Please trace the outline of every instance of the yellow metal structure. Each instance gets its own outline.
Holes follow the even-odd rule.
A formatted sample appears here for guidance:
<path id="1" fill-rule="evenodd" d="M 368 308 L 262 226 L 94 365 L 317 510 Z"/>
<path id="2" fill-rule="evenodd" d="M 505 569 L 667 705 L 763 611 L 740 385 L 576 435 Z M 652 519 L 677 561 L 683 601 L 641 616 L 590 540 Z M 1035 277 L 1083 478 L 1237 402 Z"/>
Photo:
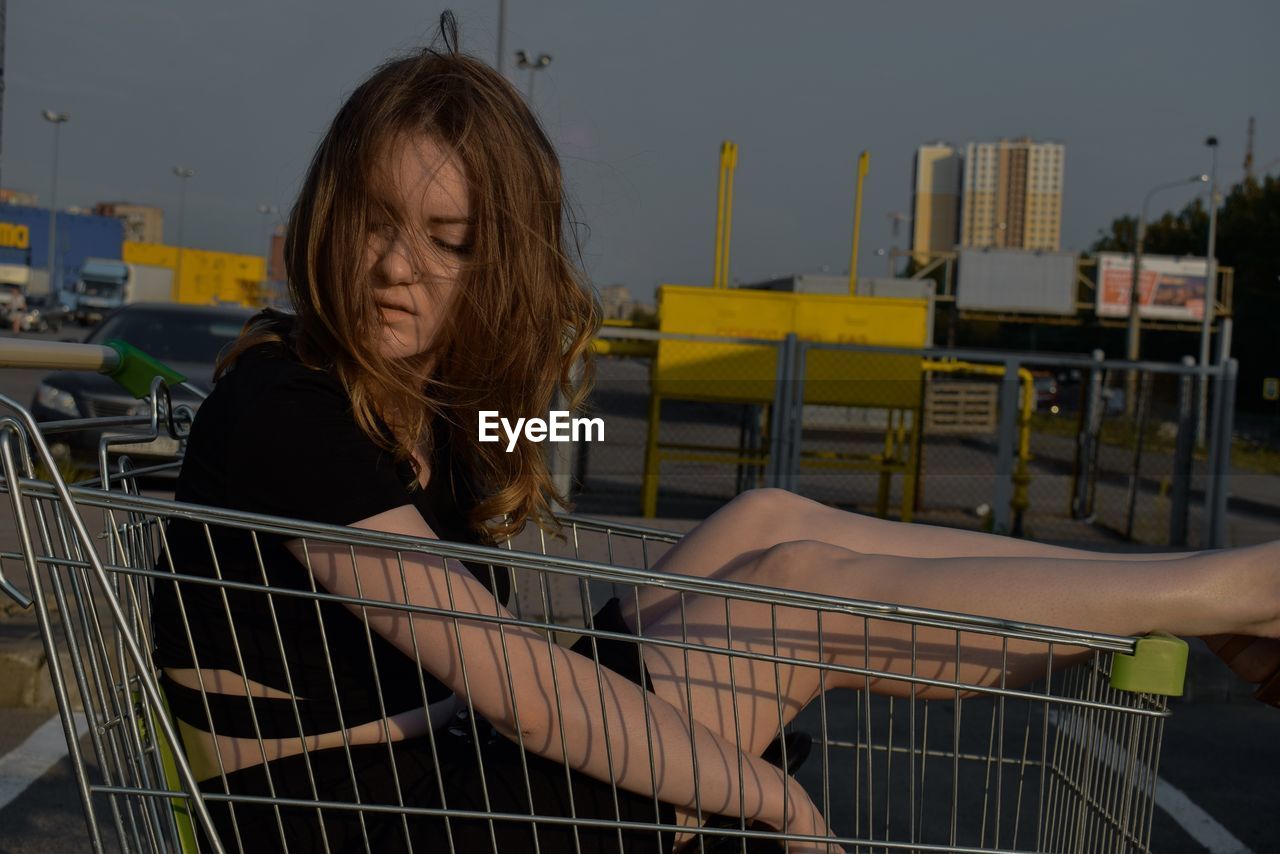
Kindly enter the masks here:
<path id="1" fill-rule="evenodd" d="M 870 156 L 868 151 L 862 151 L 858 159 L 855 195 L 855 209 L 849 279 L 849 292 L 851 296 L 855 296 L 857 292 L 857 275 L 864 182 L 869 169 L 869 162 Z"/>
<path id="2" fill-rule="evenodd" d="M 732 225 L 733 181 L 737 164 L 738 146 L 730 140 L 726 140 L 721 144 L 717 199 L 716 231 L 712 288 L 728 288 L 731 227 Z"/>
<path id="3" fill-rule="evenodd" d="M 219 252 L 131 241 L 124 241 L 122 248 L 122 260 L 127 263 L 164 267 L 176 271 L 172 301 L 188 304 L 232 303 L 253 307 L 264 305 L 265 260 L 262 256 Z"/>
<path id="4" fill-rule="evenodd" d="M 929 306 L 926 300 L 878 298 L 664 285 L 658 289 L 659 330 L 672 333 L 779 340 L 792 332 L 805 341 L 919 348 L 925 346 Z M 919 356 L 821 350 L 811 350 L 806 354 L 804 403 L 888 410 L 884 452 L 870 455 L 832 454 L 801 454 L 801 466 L 876 470 L 881 473 L 879 515 L 887 514 L 889 479 L 896 471 L 905 475 L 901 516 L 910 520 L 914 503 L 922 405 L 922 370 Z M 655 516 L 660 465 L 664 459 L 763 465 L 765 453 L 752 449 L 666 444 L 658 442 L 662 398 L 770 406 L 776 393 L 777 346 L 660 339 L 651 366 L 651 389 L 643 503 L 644 515 Z"/>

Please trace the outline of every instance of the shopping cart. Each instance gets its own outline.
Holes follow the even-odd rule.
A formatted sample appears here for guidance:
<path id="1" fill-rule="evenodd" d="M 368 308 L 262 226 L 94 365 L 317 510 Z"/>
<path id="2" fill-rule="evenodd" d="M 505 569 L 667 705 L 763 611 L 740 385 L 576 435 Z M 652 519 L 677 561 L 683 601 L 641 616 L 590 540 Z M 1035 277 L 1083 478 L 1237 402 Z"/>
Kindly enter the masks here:
<path id="1" fill-rule="evenodd" d="M 256 541 L 267 535 L 385 549 L 396 556 L 427 554 L 509 567 L 513 578 L 512 619 L 484 618 L 545 633 L 547 644 L 623 637 L 587 624 L 608 597 L 634 597 L 641 588 L 658 585 L 676 596 L 680 610 L 695 597 L 812 609 L 829 618 L 856 616 L 869 638 L 885 624 L 910 626 L 911 653 L 897 667 L 879 667 L 871 654 L 855 664 L 792 660 L 774 651 L 733 652 L 740 657 L 856 674 L 865 687 L 824 693 L 791 723 L 775 760 L 794 771 L 848 851 L 1149 851 L 1154 795 L 1167 696 L 1180 694 L 1187 646 L 1170 637 L 1126 638 L 654 572 L 654 563 L 681 538 L 675 532 L 567 515 L 563 540 L 532 529 L 502 549 L 412 538 L 190 505 L 143 495 L 141 472 L 111 446 L 138 447 L 160 436 L 181 440 L 186 419 L 169 405 L 166 384 L 147 367 L 122 369 L 129 352 L 86 348 L 20 356 L 0 350 L 0 364 L 77 366 L 130 373 L 130 388 L 151 403 L 143 416 L 37 425 L 21 404 L 0 395 L 0 488 L 10 497 L 15 534 L 0 552 L 0 588 L 16 602 L 35 609 L 93 849 L 149 851 L 250 850 L 265 840 L 211 836 L 213 805 L 305 806 L 381 815 L 490 819 L 495 823 L 530 822 L 530 816 L 496 811 L 463 812 L 408 803 L 398 788 L 384 800 L 349 803 L 203 792 L 152 662 L 150 605 L 155 585 L 263 598 L 269 603 L 288 595 L 317 603 L 339 601 L 357 611 L 384 603 L 329 594 L 322 588 L 286 590 L 188 574 L 169 560 L 165 530 L 178 518 L 212 532 L 231 529 Z M 998 638 L 1003 654 L 995 670 L 1005 673 L 1011 644 L 1043 652 L 1044 676 L 1034 684 L 1011 687 L 1000 677 L 969 682 L 926 675 L 915 664 L 926 637 L 945 637 L 958 674 L 976 637 Z M 681 828 L 708 852 L 762 850 L 792 837 L 737 820 L 720 820 L 698 807 L 701 826 Z M 70 485 L 61 474 L 44 435 L 59 429 L 105 430 L 96 478 Z M 570 818 L 573 828 L 632 828 L 625 820 Z M 685 639 L 653 641 L 691 653 L 710 648 Z M 215 773 L 226 774 L 222 756 L 214 755 Z M 398 606 L 439 616 L 449 611 Z M 1058 666 L 1070 649 L 1076 664 Z M 288 849 L 287 837 L 264 842 Z M 471 717 L 469 738 L 482 738 Z M 266 636 L 283 645 L 278 627 Z"/>

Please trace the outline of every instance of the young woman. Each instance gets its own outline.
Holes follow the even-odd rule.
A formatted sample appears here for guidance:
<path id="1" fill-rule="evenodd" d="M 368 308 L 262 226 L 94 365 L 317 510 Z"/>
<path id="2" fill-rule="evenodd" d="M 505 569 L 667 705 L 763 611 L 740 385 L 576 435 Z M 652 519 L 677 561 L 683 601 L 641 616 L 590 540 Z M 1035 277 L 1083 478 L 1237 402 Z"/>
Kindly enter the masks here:
<path id="1" fill-rule="evenodd" d="M 570 259 L 558 161 L 539 124 L 507 80 L 458 49 L 447 19 L 444 48 L 386 63 L 352 94 L 321 141 L 290 219 L 286 250 L 295 315 L 261 314 L 220 365 L 220 380 L 194 422 L 177 499 L 402 535 L 492 544 L 549 515 L 555 494 L 538 444 L 506 449 L 476 438 L 480 409 L 514 417 L 544 414 L 559 387 L 576 407 L 588 391 L 597 313 Z M 555 648 L 533 630 L 462 620 L 289 596 L 297 590 L 506 617 L 509 580 L 501 570 L 468 562 L 210 528 L 175 519 L 168 528 L 167 569 L 275 588 L 270 598 L 244 588 L 158 583 L 153 606 L 157 663 L 197 774 L 208 791 L 289 799 L 531 814 L 672 822 L 696 807 L 798 833 L 826 835 L 825 821 L 804 791 L 761 754 L 785 723 L 824 689 L 847 684 L 811 669 L 729 658 L 644 646 L 642 669 L 628 644 L 599 644 L 600 676 L 588 645 Z M 1219 636 L 1244 676 L 1262 681 L 1279 663 L 1280 543 L 1229 551 L 1118 557 L 947 529 L 903 525 L 839 511 L 783 491 L 763 489 L 741 495 L 700 524 L 658 562 L 665 571 L 1128 635 L 1157 630 Z M 612 600 L 595 618 L 598 628 L 725 647 L 727 621 L 737 648 L 910 672 L 899 650 L 913 639 L 888 622 L 864 639 L 865 623 L 826 615 L 818 650 L 816 613 L 690 596 L 681 612 L 672 593 L 653 587 L 629 601 Z M 228 848 L 482 850 L 535 850 L 530 825 L 312 807 L 210 804 Z M 1004 670 L 978 653 L 955 665 L 953 633 L 933 661 L 923 628 L 916 674 L 1014 686 L 1044 673 L 1044 656 L 1027 644 L 1011 642 Z M 543 823 L 538 829 L 540 850 L 672 850 L 673 836 Z M 498 736 L 448 736 L 460 695 Z M 580 384 L 571 379 L 577 361 L 587 366 Z M 876 690 L 904 690 L 887 679 Z"/>

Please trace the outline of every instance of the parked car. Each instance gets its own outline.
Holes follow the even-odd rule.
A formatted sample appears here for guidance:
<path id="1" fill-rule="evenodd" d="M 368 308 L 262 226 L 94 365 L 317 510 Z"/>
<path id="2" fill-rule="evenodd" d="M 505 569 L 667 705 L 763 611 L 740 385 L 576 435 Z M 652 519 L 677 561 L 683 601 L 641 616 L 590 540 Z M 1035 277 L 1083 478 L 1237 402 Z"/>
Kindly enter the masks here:
<path id="1" fill-rule="evenodd" d="M 237 338 L 246 321 L 255 314 L 255 310 L 237 306 L 196 306 L 160 303 L 142 303 L 127 306 L 108 316 L 84 341 L 100 344 L 112 339 L 123 340 L 184 375 L 188 380 L 207 391 L 211 388 L 213 371 L 219 353 Z M 135 399 L 104 374 L 64 371 L 47 374 L 38 384 L 31 409 L 38 422 L 79 418 L 136 415 L 150 412 L 150 402 Z M 95 467 L 99 441 L 104 431 L 75 430 L 65 434 L 51 433 L 51 440 L 65 445 L 73 463 Z M 175 458 L 180 452 L 177 441 L 163 437 L 159 441 L 113 449 L 149 464 Z M 172 403 L 198 407 L 200 396 L 180 387 L 171 394 Z"/>

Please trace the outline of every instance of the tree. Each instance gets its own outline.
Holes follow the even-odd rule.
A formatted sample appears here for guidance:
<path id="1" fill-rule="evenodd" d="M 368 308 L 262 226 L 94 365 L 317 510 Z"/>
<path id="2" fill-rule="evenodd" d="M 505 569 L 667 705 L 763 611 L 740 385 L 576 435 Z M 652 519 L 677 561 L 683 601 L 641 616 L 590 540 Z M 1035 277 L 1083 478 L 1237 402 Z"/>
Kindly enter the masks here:
<path id="1" fill-rule="evenodd" d="M 1224 200 L 1218 215 L 1217 251 L 1218 263 L 1234 269 L 1232 354 L 1241 362 L 1237 406 L 1247 409 L 1262 409 L 1261 387 L 1263 377 L 1280 376 L 1280 348 L 1276 343 L 1276 332 L 1280 325 L 1280 178 L 1267 177 L 1234 185 Z M 1177 213 L 1169 212 L 1148 225 L 1144 245 L 1144 253 L 1171 255 L 1203 255 L 1207 247 L 1208 211 L 1198 198 Z M 1091 250 L 1133 252 L 1136 240 L 1136 217 L 1124 216 L 1112 221 L 1109 229 L 1101 230 Z"/>

